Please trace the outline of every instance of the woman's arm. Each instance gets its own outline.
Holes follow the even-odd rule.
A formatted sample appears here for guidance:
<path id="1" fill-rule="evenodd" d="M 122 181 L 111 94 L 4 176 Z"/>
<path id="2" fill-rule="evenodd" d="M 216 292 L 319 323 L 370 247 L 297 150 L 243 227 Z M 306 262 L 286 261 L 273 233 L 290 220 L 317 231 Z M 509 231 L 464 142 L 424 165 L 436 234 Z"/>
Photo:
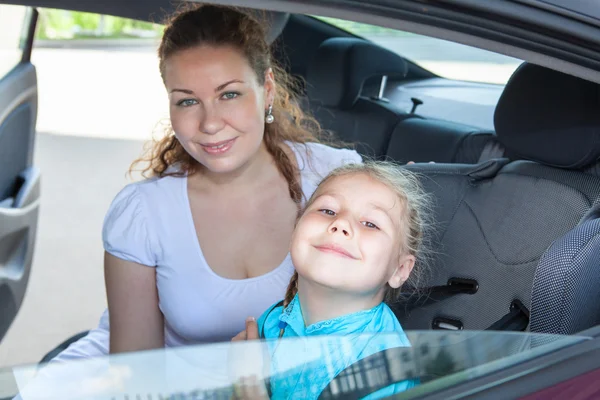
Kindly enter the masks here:
<path id="1" fill-rule="evenodd" d="M 158 291 L 156 284 L 156 269 L 145 265 L 123 260 L 105 252 L 105 280 L 108 303 L 110 323 L 110 354 L 116 353 L 154 349 L 164 347 L 164 319 L 159 307 Z"/>

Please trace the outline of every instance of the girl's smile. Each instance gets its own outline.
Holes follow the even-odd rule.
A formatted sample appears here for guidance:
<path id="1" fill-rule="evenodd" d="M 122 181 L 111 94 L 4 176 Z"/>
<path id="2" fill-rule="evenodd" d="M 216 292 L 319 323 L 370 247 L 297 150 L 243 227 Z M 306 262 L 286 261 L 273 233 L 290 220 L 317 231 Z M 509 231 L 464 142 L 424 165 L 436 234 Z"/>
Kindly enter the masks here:
<path id="1" fill-rule="evenodd" d="M 356 260 L 360 259 L 359 258 L 353 255 L 342 246 L 341 246 L 334 244 L 325 244 L 323 245 L 316 245 L 312 247 L 314 247 L 318 250 L 327 253 L 329 253 L 348 258 Z"/>

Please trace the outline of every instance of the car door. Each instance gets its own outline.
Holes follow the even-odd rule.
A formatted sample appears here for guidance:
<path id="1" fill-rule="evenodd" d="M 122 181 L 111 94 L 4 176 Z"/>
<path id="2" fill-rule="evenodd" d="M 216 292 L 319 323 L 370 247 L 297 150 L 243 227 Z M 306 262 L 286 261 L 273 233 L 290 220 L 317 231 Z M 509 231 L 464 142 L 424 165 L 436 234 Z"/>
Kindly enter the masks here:
<path id="1" fill-rule="evenodd" d="M 0 340 L 3 338 L 15 317 L 22 303 L 30 273 L 36 235 L 40 197 L 40 173 L 33 164 L 33 156 L 37 110 L 37 79 L 35 67 L 31 64 L 30 59 L 37 15 L 37 10 L 28 7 L 0 4 L 0 213 Z"/>

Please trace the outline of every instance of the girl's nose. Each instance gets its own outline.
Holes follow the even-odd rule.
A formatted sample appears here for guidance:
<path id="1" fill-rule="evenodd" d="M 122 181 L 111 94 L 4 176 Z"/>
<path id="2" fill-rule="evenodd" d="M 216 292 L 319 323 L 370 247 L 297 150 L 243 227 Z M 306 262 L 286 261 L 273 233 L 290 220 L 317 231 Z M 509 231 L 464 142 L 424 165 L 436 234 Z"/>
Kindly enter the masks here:
<path id="1" fill-rule="evenodd" d="M 351 237 L 353 232 L 352 231 L 351 227 L 347 220 L 346 220 L 342 218 L 337 218 L 330 226 L 328 231 L 332 234 L 342 233 L 345 237 Z"/>

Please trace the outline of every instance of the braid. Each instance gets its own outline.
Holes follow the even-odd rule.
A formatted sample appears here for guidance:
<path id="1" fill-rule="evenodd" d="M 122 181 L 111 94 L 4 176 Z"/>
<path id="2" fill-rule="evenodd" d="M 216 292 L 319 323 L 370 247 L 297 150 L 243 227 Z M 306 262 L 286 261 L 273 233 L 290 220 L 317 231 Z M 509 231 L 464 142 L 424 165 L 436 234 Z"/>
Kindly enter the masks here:
<path id="1" fill-rule="evenodd" d="M 298 273 L 295 271 L 291 279 L 286 292 L 283 305 L 284 305 L 284 308 L 288 306 L 291 302 L 296 294 L 297 294 L 298 288 Z"/>
<path id="2" fill-rule="evenodd" d="M 297 168 L 287 154 L 281 147 L 281 142 L 276 140 L 272 134 L 267 131 L 270 127 L 265 127 L 266 131 L 264 137 L 264 141 L 267 149 L 274 159 L 280 172 L 285 178 L 288 183 L 290 196 L 294 202 L 300 205 L 302 198 L 302 190 L 299 182 L 297 178 Z"/>
<path id="3" fill-rule="evenodd" d="M 298 289 L 298 273 L 295 271 L 291 279 L 289 284 L 285 295 L 283 304 L 282 311 L 290 304 L 294 297 L 297 293 Z M 285 328 L 281 328 L 279 335 L 280 339 L 283 336 Z"/>

